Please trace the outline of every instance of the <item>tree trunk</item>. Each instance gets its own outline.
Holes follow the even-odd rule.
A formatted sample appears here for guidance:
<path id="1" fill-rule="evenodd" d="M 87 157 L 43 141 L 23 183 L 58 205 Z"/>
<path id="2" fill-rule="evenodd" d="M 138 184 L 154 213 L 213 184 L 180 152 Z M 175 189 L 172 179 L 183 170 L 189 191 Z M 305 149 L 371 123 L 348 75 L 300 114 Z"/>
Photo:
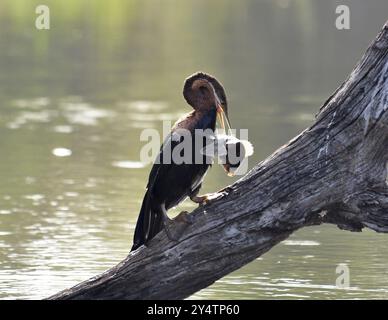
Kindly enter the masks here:
<path id="1" fill-rule="evenodd" d="M 326 223 L 336 224 L 339 228 L 359 232 L 365 227 L 381 232 L 388 232 L 388 21 L 349 77 L 323 105 L 313 125 L 257 165 L 243 178 L 223 190 L 220 197 L 192 212 L 193 223 L 187 227 L 179 241 L 170 241 L 164 232 L 157 235 L 148 246 L 131 253 L 124 261 L 102 274 L 53 296 L 48 299 L 183 299 L 260 256 L 301 227 Z M 182 224 L 177 222 L 173 229 L 182 228 Z"/>

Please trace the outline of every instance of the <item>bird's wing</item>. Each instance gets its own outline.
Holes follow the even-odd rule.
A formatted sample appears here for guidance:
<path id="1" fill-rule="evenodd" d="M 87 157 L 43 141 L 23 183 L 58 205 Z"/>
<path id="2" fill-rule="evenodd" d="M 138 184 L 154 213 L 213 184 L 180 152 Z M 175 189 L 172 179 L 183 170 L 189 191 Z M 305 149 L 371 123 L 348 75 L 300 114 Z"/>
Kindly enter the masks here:
<path id="1" fill-rule="evenodd" d="M 160 170 L 162 170 L 164 175 L 166 174 L 165 170 L 169 170 L 171 166 L 169 166 L 163 163 L 165 154 L 170 152 L 170 160 L 172 151 L 177 144 L 179 144 L 180 140 L 177 137 L 174 131 L 171 131 L 165 139 L 160 149 L 160 151 L 154 162 L 154 164 L 150 172 L 149 178 L 147 186 L 147 189 L 151 189 L 155 182 L 157 178 L 160 174 Z"/>

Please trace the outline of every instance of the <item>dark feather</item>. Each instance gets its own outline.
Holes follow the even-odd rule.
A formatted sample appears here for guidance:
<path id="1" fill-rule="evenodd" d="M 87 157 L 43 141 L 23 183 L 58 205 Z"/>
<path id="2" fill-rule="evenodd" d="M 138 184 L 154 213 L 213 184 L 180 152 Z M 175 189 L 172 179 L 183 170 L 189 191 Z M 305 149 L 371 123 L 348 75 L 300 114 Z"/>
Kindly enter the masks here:
<path id="1" fill-rule="evenodd" d="M 215 108 L 204 113 L 199 114 L 193 113 L 180 121 L 175 125 L 171 132 L 166 138 L 162 146 L 159 154 L 151 170 L 147 186 L 147 191 L 143 201 L 136 227 L 134 238 L 134 244 L 131 251 L 136 249 L 143 244 L 145 244 L 163 229 L 163 210 L 167 210 L 176 206 L 187 197 L 198 191 L 204 176 L 210 164 L 206 163 L 206 159 L 203 159 L 203 164 L 189 163 L 176 164 L 175 162 L 167 163 L 163 162 L 167 152 L 172 152 L 181 141 L 176 140 L 173 134 L 179 134 L 179 129 L 186 128 L 190 131 L 193 139 L 192 146 L 193 161 L 196 155 L 200 150 L 196 150 L 195 137 L 195 129 L 210 129 L 214 132 L 216 119 L 216 113 Z"/>

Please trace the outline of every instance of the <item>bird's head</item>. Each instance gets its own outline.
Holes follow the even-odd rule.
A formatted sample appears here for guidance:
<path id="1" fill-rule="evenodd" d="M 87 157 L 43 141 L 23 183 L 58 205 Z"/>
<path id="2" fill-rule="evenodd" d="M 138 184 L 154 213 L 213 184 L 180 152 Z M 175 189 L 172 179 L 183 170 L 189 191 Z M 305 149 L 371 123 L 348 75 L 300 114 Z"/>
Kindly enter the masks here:
<path id="1" fill-rule="evenodd" d="M 220 82 L 215 78 L 203 72 L 197 72 L 186 79 L 184 85 L 183 94 L 185 99 L 195 110 L 204 111 L 215 108 L 217 112 L 221 125 L 225 130 L 225 126 L 223 118 L 224 115 L 230 128 L 230 123 L 228 115 L 227 101 L 224 88 Z"/>

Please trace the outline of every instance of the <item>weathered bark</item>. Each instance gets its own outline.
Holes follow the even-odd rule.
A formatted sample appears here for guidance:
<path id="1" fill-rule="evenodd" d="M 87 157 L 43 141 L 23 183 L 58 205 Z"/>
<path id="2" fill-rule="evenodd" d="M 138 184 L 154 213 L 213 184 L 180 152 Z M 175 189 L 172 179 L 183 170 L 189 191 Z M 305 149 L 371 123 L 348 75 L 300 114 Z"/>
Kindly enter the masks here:
<path id="1" fill-rule="evenodd" d="M 342 229 L 358 231 L 365 227 L 381 232 L 388 232 L 388 24 L 386 24 L 349 77 L 322 106 L 314 124 L 259 164 L 244 177 L 224 190 L 222 196 L 206 205 L 192 211 L 193 221 L 179 241 L 170 241 L 163 231 L 153 239 L 148 247 L 133 252 L 118 265 L 98 276 L 55 295 L 50 299 L 179 299 L 187 297 L 258 257 L 301 227 L 326 223 L 336 224 Z"/>

